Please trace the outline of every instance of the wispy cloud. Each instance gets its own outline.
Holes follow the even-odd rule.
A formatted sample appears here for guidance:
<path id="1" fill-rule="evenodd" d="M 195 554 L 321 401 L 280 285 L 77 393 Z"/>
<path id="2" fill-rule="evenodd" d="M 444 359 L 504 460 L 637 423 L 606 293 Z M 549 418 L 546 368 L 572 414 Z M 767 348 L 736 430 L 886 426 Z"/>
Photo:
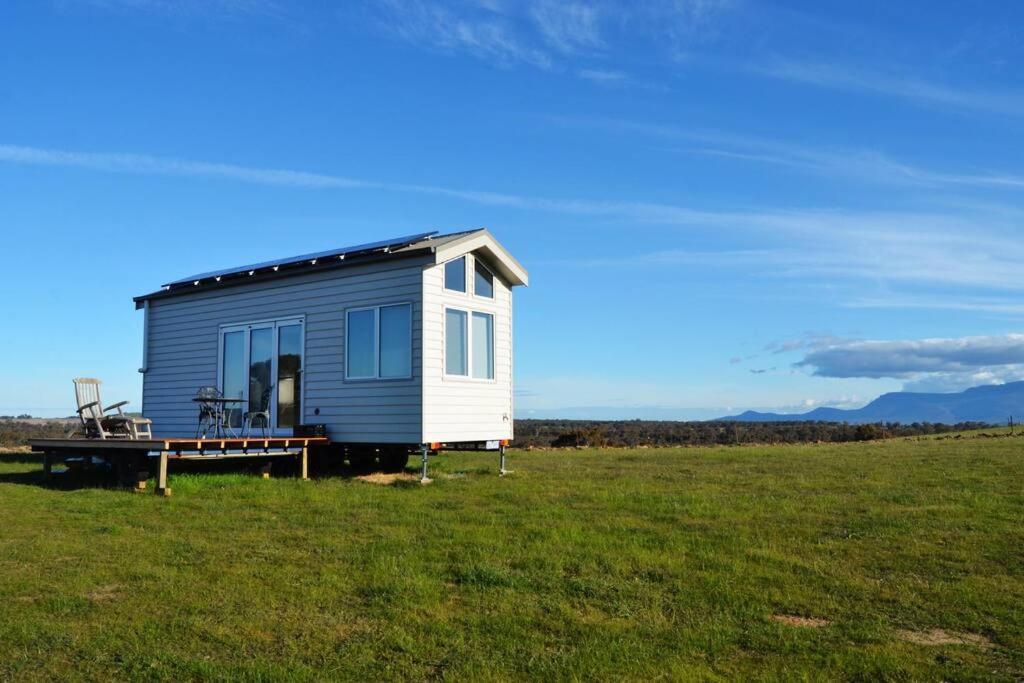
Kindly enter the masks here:
<path id="1" fill-rule="evenodd" d="M 751 71 L 768 77 L 833 89 L 877 94 L 909 100 L 923 104 L 1017 116 L 1024 114 L 1024 90 L 989 90 L 972 87 L 958 87 L 930 82 L 911 76 L 896 75 L 879 71 L 873 72 L 825 62 L 805 62 L 786 60 L 777 60 L 750 67 Z"/>
<path id="2" fill-rule="evenodd" d="M 249 15 L 282 16 L 285 8 L 276 0 L 54 0 L 59 7 L 68 8 L 78 6 L 87 6 L 114 11 L 158 12 L 164 14 L 185 16 L 192 15 L 210 15 L 230 17 L 238 17 Z"/>
<path id="3" fill-rule="evenodd" d="M 628 78 L 624 72 L 616 70 L 582 69 L 577 72 L 581 78 L 605 85 L 616 85 L 624 83 Z"/>
<path id="4" fill-rule="evenodd" d="M 580 2 L 568 2 L 552 0 L 540 0 L 533 5 L 530 15 L 546 42 L 563 54 L 573 54 L 582 51 L 594 50 L 603 46 L 600 27 L 600 10 L 596 5 Z"/>
<path id="5" fill-rule="evenodd" d="M 570 117 L 551 117 L 552 122 L 567 126 L 586 126 L 691 144 L 694 146 L 676 150 L 691 154 L 711 156 L 743 162 L 777 165 L 835 177 L 869 183 L 925 187 L 957 186 L 1012 191 L 1024 190 L 1024 175 L 1002 171 L 985 170 L 955 171 L 931 169 L 897 160 L 878 150 L 805 145 L 788 141 L 718 131 L 687 128 L 672 125 L 623 120 Z"/>
<path id="6" fill-rule="evenodd" d="M 492 3 L 459 6 L 443 4 L 426 0 L 383 0 L 376 5 L 382 14 L 380 25 L 384 30 L 412 43 L 451 53 L 462 52 L 479 59 L 505 67 L 518 63 L 523 63 L 545 69 L 550 68 L 553 62 L 545 51 L 526 42 L 518 34 L 515 24 L 500 11 L 501 7 Z"/>
<path id="7" fill-rule="evenodd" d="M 483 205 L 584 216 L 596 216 L 664 226 L 676 226 L 698 232 L 706 228 L 756 236 L 760 242 L 785 242 L 787 246 L 715 251 L 671 249 L 576 263 L 585 267 L 690 266 L 696 268 L 734 268 L 755 276 L 916 283 L 933 283 L 1005 291 L 1021 291 L 1020 263 L 1024 261 L 1024 246 L 1017 238 L 1017 221 L 996 216 L 952 215 L 923 213 L 814 210 L 715 211 L 651 202 L 536 197 L 527 195 L 358 178 L 285 169 L 262 168 L 134 154 L 87 153 L 0 144 L 0 163 L 82 168 L 106 172 L 164 175 L 226 180 L 272 186 L 314 189 L 361 189 L 447 197 Z"/>

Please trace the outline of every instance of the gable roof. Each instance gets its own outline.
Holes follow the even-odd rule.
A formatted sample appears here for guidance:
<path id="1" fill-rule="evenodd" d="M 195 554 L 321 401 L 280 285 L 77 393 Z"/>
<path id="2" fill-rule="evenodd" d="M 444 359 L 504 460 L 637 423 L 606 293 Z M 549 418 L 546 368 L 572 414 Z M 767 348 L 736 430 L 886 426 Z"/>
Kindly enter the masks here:
<path id="1" fill-rule="evenodd" d="M 135 297 L 136 308 L 140 308 L 149 300 L 209 289 L 284 277 L 313 270 L 333 269 L 353 265 L 432 252 L 436 263 L 440 263 L 472 251 L 480 251 L 487 262 L 512 286 L 528 284 L 528 273 L 485 228 L 440 235 L 434 231 L 352 246 L 201 273 L 163 284 L 161 290 Z"/>

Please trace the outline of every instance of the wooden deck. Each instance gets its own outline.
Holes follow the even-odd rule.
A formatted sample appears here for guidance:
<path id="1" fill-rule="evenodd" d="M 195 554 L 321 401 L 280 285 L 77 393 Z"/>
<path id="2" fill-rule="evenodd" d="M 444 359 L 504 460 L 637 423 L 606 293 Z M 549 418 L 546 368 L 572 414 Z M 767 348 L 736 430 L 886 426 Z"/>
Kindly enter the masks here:
<path id="1" fill-rule="evenodd" d="M 149 458 L 158 459 L 156 494 L 170 496 L 171 490 L 167 483 L 168 460 L 218 460 L 232 458 L 264 458 L 290 456 L 299 458 L 302 479 L 308 479 L 308 449 L 312 446 L 323 446 L 330 443 L 326 437 L 275 437 L 270 438 L 230 438 L 214 439 L 172 438 L 148 440 L 68 438 L 64 439 L 38 439 L 30 441 L 31 450 L 43 453 L 44 472 L 50 476 L 54 462 L 65 462 L 70 458 L 80 458 L 89 462 L 94 456 L 108 461 L 116 467 L 122 481 L 138 490 L 143 490 L 149 475 Z M 269 465 L 264 470 L 264 476 L 269 476 Z"/>

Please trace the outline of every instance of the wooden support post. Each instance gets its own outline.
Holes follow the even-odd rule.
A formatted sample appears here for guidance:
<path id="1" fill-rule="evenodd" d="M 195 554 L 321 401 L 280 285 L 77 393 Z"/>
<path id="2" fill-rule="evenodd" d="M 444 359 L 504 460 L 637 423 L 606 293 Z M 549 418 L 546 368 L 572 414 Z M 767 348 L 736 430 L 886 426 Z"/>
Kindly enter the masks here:
<path id="1" fill-rule="evenodd" d="M 167 497 L 171 495 L 171 490 L 167 485 L 168 455 L 168 451 L 160 451 L 157 483 L 155 494 Z"/>
<path id="2" fill-rule="evenodd" d="M 502 445 L 499 448 L 500 453 L 499 466 L 499 475 L 503 476 L 511 472 L 506 469 L 506 446 Z"/>
<path id="3" fill-rule="evenodd" d="M 428 466 L 429 444 L 423 444 L 421 448 L 422 458 L 422 470 L 420 484 L 428 484 L 432 481 L 428 476 Z"/>
<path id="4" fill-rule="evenodd" d="M 260 467 L 260 472 L 263 479 L 271 479 L 271 463 L 268 462 Z"/>
<path id="5" fill-rule="evenodd" d="M 304 445 L 301 451 L 301 480 L 308 480 L 308 448 Z"/>
<path id="6" fill-rule="evenodd" d="M 52 475 L 53 455 L 51 451 L 44 451 L 43 456 L 43 467 L 44 477 L 48 483 L 52 480 Z"/>

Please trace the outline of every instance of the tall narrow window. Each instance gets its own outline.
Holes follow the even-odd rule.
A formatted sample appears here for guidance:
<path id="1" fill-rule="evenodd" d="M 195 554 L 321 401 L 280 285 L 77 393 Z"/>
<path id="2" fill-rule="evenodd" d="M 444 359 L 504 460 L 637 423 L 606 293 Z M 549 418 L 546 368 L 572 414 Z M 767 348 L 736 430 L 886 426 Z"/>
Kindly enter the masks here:
<path id="1" fill-rule="evenodd" d="M 446 309 L 445 346 L 445 371 L 447 375 L 468 376 L 467 312 L 451 309 Z"/>
<path id="2" fill-rule="evenodd" d="M 302 325 L 293 324 L 278 327 L 277 426 L 281 428 L 290 428 L 299 423 L 301 414 L 300 398 L 301 394 L 302 338 Z"/>
<path id="3" fill-rule="evenodd" d="M 407 305 L 381 307 L 379 315 L 380 341 L 380 368 L 379 373 L 381 378 L 401 378 L 411 376 L 411 307 Z"/>
<path id="4" fill-rule="evenodd" d="M 444 283 L 445 289 L 460 292 L 466 292 L 466 258 L 463 256 L 447 262 L 444 267 Z"/>
<path id="5" fill-rule="evenodd" d="M 493 298 L 494 294 L 493 275 L 487 267 L 481 263 L 479 259 L 474 259 L 474 293 L 478 296 Z"/>
<path id="6" fill-rule="evenodd" d="M 362 379 L 375 378 L 377 373 L 375 360 L 376 346 L 376 309 L 364 309 L 348 312 L 346 330 L 346 376 L 351 379 Z"/>
<path id="7" fill-rule="evenodd" d="M 475 311 L 472 315 L 472 338 L 471 342 L 472 354 L 472 377 L 480 379 L 494 379 L 493 320 L 493 315 Z"/>
<path id="8" fill-rule="evenodd" d="M 412 376 L 412 308 L 410 304 L 398 304 L 347 311 L 347 326 L 346 379 L 393 379 L 408 378 Z"/>

